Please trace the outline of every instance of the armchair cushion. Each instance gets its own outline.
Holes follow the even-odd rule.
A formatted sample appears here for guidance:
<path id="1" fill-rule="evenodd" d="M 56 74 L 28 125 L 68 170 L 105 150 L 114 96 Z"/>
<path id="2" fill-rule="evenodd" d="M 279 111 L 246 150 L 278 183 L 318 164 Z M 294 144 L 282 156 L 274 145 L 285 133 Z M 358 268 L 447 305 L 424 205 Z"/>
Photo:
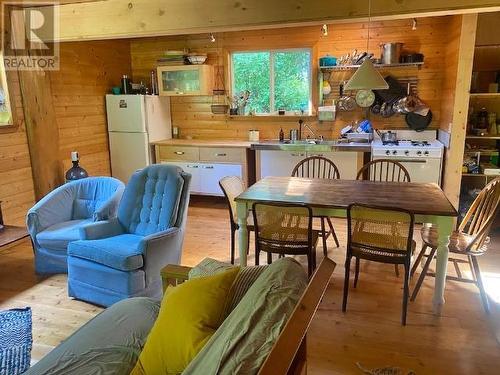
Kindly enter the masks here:
<path id="1" fill-rule="evenodd" d="M 140 247 L 142 236 L 131 234 L 122 234 L 116 236 L 103 239 L 91 240 L 81 240 L 70 243 L 68 250 L 68 255 L 88 260 L 122 271 L 129 271 L 141 268 L 144 264 L 143 260 L 142 251 Z"/>
<path id="2" fill-rule="evenodd" d="M 147 167 L 134 173 L 129 181 L 118 210 L 118 217 L 121 223 L 129 233 L 145 236 L 158 232 L 166 230 L 175 225 L 178 217 L 179 205 L 183 191 L 184 181 L 180 168 L 175 166 L 158 164 Z"/>
<path id="3" fill-rule="evenodd" d="M 36 235 L 36 239 L 40 246 L 44 248 L 56 250 L 66 251 L 69 243 L 81 239 L 79 230 L 84 225 L 92 222 L 92 219 L 81 219 L 75 220 L 66 221 L 52 225 Z"/>

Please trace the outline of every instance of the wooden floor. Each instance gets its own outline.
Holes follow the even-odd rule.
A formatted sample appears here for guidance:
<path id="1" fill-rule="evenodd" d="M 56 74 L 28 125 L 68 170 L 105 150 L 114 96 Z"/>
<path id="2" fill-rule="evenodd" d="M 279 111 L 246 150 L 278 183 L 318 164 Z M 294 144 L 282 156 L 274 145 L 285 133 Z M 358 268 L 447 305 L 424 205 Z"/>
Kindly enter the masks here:
<path id="1" fill-rule="evenodd" d="M 347 313 L 341 313 L 344 247 L 336 249 L 331 241 L 329 255 L 338 265 L 324 299 L 311 327 L 308 344 L 309 374 L 363 374 L 356 365 L 357 361 L 366 368 L 397 366 L 423 374 L 498 374 L 500 366 L 500 345 L 496 338 L 500 336 L 500 308 L 494 304 L 494 311 L 488 318 L 483 312 L 475 286 L 449 281 L 446 290 L 446 304 L 441 317 L 433 316 L 431 306 L 433 278 L 426 280 L 416 301 L 409 305 L 408 324 L 405 328 L 400 325 L 402 280 L 395 277 L 393 266 L 363 262 L 357 290 L 351 288 Z M 34 319 L 34 342 L 33 359 L 38 359 L 99 312 L 102 308 L 67 298 L 66 275 L 58 275 L 40 280 L 34 275 L 31 245 L 25 241 L 0 253 L 0 309 L 27 306 L 32 306 Z M 229 257 L 228 220 L 225 205 L 220 201 L 197 199 L 191 203 L 182 264 L 194 265 L 206 256 L 228 261 Z M 500 235 L 496 235 L 490 253 L 479 260 L 487 283 L 487 290 L 500 302 Z M 335 222 L 341 245 L 345 246 L 345 226 L 342 219 Z M 318 261 L 323 255 L 318 250 Z"/>

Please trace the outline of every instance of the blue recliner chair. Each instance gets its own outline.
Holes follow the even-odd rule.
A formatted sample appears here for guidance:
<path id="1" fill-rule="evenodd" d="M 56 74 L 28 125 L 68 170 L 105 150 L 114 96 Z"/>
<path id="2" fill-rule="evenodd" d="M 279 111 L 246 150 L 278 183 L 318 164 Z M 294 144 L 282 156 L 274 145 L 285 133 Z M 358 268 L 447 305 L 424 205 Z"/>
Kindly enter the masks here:
<path id="1" fill-rule="evenodd" d="M 81 230 L 82 240 L 71 242 L 68 251 L 68 296 L 105 306 L 109 306 L 118 301 L 129 297 L 144 296 L 162 298 L 162 285 L 160 271 L 166 264 L 180 264 L 189 197 L 189 187 L 191 176 L 175 166 L 158 164 L 147 167 L 134 173 L 128 183 L 119 206 L 117 218 L 85 226 Z"/>
<path id="2" fill-rule="evenodd" d="M 116 215 L 118 205 L 124 190 L 124 184 L 115 178 L 107 177 L 89 177 L 62 185 L 45 196 L 30 209 L 27 214 L 27 227 L 33 243 L 35 263 L 35 271 L 40 274 L 67 273 L 67 249 L 70 242 L 80 239 L 79 229 L 86 224 L 101 220 L 106 220 Z"/>

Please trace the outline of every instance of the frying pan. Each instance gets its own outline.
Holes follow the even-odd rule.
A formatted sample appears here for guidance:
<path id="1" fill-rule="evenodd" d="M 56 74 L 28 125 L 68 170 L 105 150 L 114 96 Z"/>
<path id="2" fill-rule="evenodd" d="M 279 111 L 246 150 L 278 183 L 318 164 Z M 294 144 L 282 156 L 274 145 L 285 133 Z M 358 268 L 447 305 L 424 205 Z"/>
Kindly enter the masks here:
<path id="1" fill-rule="evenodd" d="M 432 114 L 431 110 L 429 110 L 426 116 L 423 116 L 413 112 L 407 113 L 405 117 L 405 120 L 408 126 L 413 130 L 418 131 L 422 131 L 427 128 L 432 120 Z"/>

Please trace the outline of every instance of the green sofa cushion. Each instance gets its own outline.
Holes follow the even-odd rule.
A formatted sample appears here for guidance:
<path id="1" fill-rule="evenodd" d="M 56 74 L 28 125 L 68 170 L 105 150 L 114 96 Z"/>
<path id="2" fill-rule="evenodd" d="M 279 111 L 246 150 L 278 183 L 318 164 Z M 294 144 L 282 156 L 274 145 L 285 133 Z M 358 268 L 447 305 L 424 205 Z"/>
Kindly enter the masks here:
<path id="1" fill-rule="evenodd" d="M 307 285 L 308 279 L 303 267 L 297 262 L 291 258 L 282 258 L 267 267 L 249 289 L 243 298 L 230 314 L 205 346 L 185 370 L 182 375 L 219 374 L 257 374 L 260 368 L 296 305 Z"/>

